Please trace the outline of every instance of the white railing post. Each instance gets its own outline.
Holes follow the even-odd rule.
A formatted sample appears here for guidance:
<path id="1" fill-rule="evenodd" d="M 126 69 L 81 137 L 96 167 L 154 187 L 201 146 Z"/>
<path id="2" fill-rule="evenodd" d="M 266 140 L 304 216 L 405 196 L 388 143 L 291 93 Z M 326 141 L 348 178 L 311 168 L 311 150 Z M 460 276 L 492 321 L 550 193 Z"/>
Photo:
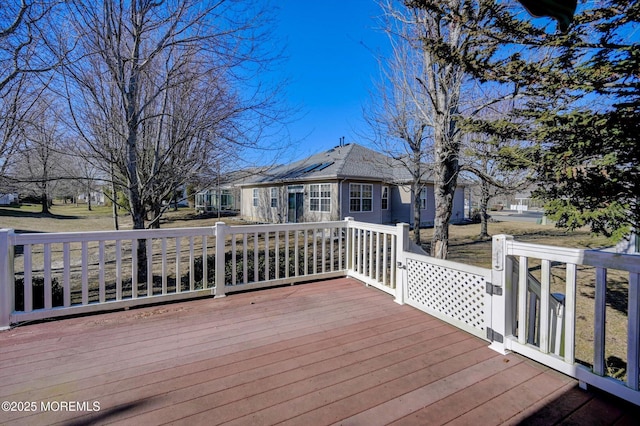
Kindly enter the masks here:
<path id="1" fill-rule="evenodd" d="M 409 225 L 405 223 L 398 223 L 396 226 L 397 231 L 396 236 L 396 261 L 395 265 L 389 265 L 393 268 L 397 268 L 395 273 L 396 281 L 395 283 L 389 283 L 393 286 L 395 284 L 396 295 L 395 302 L 399 304 L 405 304 L 405 299 L 407 284 L 407 263 L 405 253 L 409 245 Z"/>
<path id="2" fill-rule="evenodd" d="M 490 319 L 487 326 L 487 338 L 492 342 L 490 347 L 500 353 L 507 354 L 509 349 L 506 337 L 512 334 L 513 316 L 514 310 L 512 304 L 513 296 L 512 271 L 513 265 L 507 253 L 507 245 L 509 241 L 513 240 L 513 236 L 503 235 L 495 235 L 492 241 L 492 266 L 491 281 L 487 286 L 487 290 L 491 296 L 491 302 Z"/>
<path id="3" fill-rule="evenodd" d="M 344 219 L 345 223 L 345 251 L 344 255 L 345 257 L 344 262 L 344 266 L 348 276 L 354 267 L 352 259 L 353 246 L 354 242 L 352 238 L 352 230 L 351 225 L 355 219 L 352 217 L 347 217 Z"/>
<path id="4" fill-rule="evenodd" d="M 15 281 L 13 266 L 14 254 L 13 244 L 10 240 L 14 233 L 12 229 L 0 229 L 0 330 L 6 330 L 10 328 L 10 324 L 11 314 L 14 309 L 15 298 L 14 293 Z"/>
<path id="5" fill-rule="evenodd" d="M 226 236 L 228 232 L 228 226 L 223 222 L 216 222 L 215 227 L 215 294 L 214 292 L 215 297 L 225 297 L 225 248 Z M 235 268 L 235 265 L 231 266 Z M 206 271 L 202 272 L 206 274 Z"/>

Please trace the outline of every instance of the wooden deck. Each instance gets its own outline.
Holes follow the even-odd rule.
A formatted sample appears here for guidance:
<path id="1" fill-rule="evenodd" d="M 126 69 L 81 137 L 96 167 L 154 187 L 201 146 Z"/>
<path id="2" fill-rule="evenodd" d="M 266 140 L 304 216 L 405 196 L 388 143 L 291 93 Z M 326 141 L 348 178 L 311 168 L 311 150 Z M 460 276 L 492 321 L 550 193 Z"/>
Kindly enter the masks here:
<path id="1" fill-rule="evenodd" d="M 31 404 L 32 412 L 0 412 L 0 423 L 14 425 L 63 424 L 220 424 L 257 425 L 281 423 L 293 425 L 462 424 L 634 424 L 639 408 L 608 396 L 578 389 L 576 381 L 517 355 L 502 356 L 487 348 L 487 343 L 408 306 L 396 305 L 390 296 L 347 278 L 234 295 L 219 299 L 207 299 L 20 326 L 0 334 L 0 401 Z M 99 411 L 83 411 L 97 402 Z"/>

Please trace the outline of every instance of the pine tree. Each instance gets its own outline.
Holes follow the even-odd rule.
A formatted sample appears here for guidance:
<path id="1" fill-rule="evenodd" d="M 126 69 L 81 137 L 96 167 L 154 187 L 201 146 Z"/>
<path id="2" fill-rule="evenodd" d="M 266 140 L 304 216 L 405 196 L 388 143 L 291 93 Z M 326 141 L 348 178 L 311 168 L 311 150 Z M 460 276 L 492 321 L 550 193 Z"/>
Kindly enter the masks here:
<path id="1" fill-rule="evenodd" d="M 631 229 L 640 227 L 640 127 L 639 123 L 640 103 L 640 45 L 640 35 L 634 32 L 638 24 L 640 5 L 636 2 L 611 0 L 602 8 L 583 12 L 577 21 L 582 40 L 567 48 L 571 62 L 565 62 L 565 73 L 574 77 L 569 80 L 563 110 L 553 114 L 537 114 L 535 138 L 540 144 L 540 173 L 538 177 L 540 184 L 539 196 L 547 201 L 547 213 L 561 226 L 571 229 L 587 225 L 596 233 L 605 235 L 616 241 L 627 235 Z M 562 68 L 552 72 L 562 72 Z"/>
<path id="2" fill-rule="evenodd" d="M 518 163 L 536 165 L 535 181 L 539 187 L 536 195 L 546 201 L 546 213 L 561 226 L 570 229 L 587 226 L 596 232 L 618 240 L 628 234 L 631 229 L 640 227 L 640 126 L 639 122 L 640 102 L 640 50 L 637 30 L 640 7 L 638 1 L 610 0 L 596 4 L 594 9 L 583 9 L 575 16 L 574 23 L 566 34 L 548 34 L 542 29 L 533 27 L 519 33 L 513 28 L 517 21 L 514 15 L 505 10 L 496 27 L 489 30 L 512 42 L 502 47 L 512 53 L 485 70 L 476 68 L 478 78 L 494 83 L 511 84 L 525 100 L 508 119 L 513 126 L 481 125 L 488 133 L 530 141 L 533 145 L 526 150 L 510 151 L 510 158 Z"/>

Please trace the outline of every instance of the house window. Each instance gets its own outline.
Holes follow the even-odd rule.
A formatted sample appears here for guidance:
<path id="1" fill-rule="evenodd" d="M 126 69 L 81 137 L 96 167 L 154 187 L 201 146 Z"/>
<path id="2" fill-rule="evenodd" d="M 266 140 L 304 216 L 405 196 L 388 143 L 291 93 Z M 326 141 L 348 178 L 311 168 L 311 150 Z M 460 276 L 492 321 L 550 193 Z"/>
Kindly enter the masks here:
<path id="1" fill-rule="evenodd" d="M 330 212 L 331 200 L 331 193 L 330 184 L 309 184 L 309 189 L 310 211 Z"/>
<path id="2" fill-rule="evenodd" d="M 270 187 L 271 199 L 271 207 L 278 207 L 278 188 L 272 187 L 271 189 Z"/>
<path id="3" fill-rule="evenodd" d="M 420 208 L 421 210 L 425 210 L 427 207 L 427 192 L 426 188 L 425 188 L 420 191 Z"/>
<path id="4" fill-rule="evenodd" d="M 388 208 L 388 191 L 389 187 L 387 186 L 383 186 L 382 188 L 381 203 L 381 207 L 383 210 L 387 210 Z"/>
<path id="5" fill-rule="evenodd" d="M 369 184 L 350 184 L 350 212 L 368 212 L 372 211 L 372 201 L 373 185 Z"/>
<path id="6" fill-rule="evenodd" d="M 222 208 L 227 209 L 233 208 L 233 196 L 230 191 L 231 190 L 223 190 L 220 197 L 221 199 L 221 204 Z"/>
<path id="7" fill-rule="evenodd" d="M 258 206 L 259 192 L 260 191 L 256 188 L 254 189 L 253 190 L 253 206 L 256 207 Z"/>

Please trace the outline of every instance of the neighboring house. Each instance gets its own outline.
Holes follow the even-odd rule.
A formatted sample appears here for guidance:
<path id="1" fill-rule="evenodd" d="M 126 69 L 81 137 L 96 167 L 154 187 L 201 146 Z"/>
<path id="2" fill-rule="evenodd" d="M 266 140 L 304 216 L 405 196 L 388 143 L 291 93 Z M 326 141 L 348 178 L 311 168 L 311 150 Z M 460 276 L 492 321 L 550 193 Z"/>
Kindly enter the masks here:
<path id="1" fill-rule="evenodd" d="M 200 213 L 223 211 L 240 211 L 240 192 L 239 188 L 231 187 L 221 187 L 218 189 L 208 188 L 195 194 L 195 208 Z"/>
<path id="2" fill-rule="evenodd" d="M 0 205 L 10 205 L 18 202 L 18 194 L 12 193 L 8 193 L 6 194 L 0 193 Z"/>
<path id="3" fill-rule="evenodd" d="M 105 205 L 106 199 L 104 192 L 100 189 L 98 190 L 92 191 L 88 194 L 86 193 L 82 193 L 77 196 L 77 203 L 83 203 L 88 204 L 88 197 L 90 197 L 91 204 L 95 206 L 101 205 L 99 206 Z"/>
<path id="4" fill-rule="evenodd" d="M 268 171 L 248 178 L 238 185 L 241 190 L 240 215 L 251 221 L 272 223 L 326 221 L 341 220 L 349 216 L 359 221 L 384 224 L 404 222 L 413 225 L 411 186 L 411 178 L 408 170 L 396 160 L 358 144 L 346 144 L 293 163 L 276 167 Z M 427 180 L 421 195 L 421 226 L 432 225 L 435 214 L 433 181 Z M 453 206 L 452 222 L 464 221 L 464 189 L 461 185 L 456 191 Z"/>
<path id="5" fill-rule="evenodd" d="M 240 212 L 241 206 L 241 192 L 240 185 L 248 179 L 256 175 L 264 172 L 266 168 L 251 168 L 232 172 L 222 175 L 219 182 L 215 185 L 204 189 L 195 194 L 195 208 L 198 213 L 224 211 L 231 211 Z"/>

